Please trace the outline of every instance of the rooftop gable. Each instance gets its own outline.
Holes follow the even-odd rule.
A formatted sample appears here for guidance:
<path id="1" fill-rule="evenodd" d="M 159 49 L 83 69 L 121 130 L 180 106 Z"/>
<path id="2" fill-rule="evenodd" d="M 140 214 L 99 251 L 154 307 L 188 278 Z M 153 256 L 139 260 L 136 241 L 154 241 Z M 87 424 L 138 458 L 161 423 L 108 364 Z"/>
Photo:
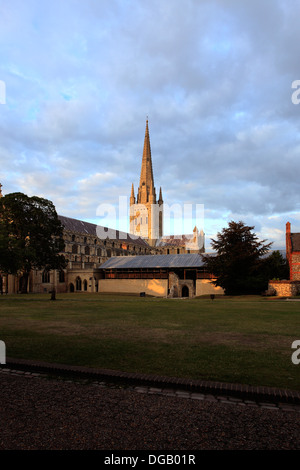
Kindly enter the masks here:
<path id="1" fill-rule="evenodd" d="M 71 232 L 78 233 L 84 235 L 88 235 L 92 236 L 96 238 L 98 237 L 97 231 L 97 227 L 101 228 L 103 233 L 108 232 L 107 238 L 111 240 L 115 240 L 133 243 L 140 246 L 147 247 L 149 246 L 147 242 L 141 238 L 127 233 L 105 227 L 99 226 L 95 224 L 64 216 L 58 215 L 58 217 L 65 229 Z"/>
<path id="2" fill-rule="evenodd" d="M 100 269 L 125 269 L 154 268 L 195 268 L 203 266 L 203 261 L 201 255 L 197 254 L 173 254 L 169 255 L 147 255 L 119 257 L 113 257 L 111 258 L 101 265 Z"/>

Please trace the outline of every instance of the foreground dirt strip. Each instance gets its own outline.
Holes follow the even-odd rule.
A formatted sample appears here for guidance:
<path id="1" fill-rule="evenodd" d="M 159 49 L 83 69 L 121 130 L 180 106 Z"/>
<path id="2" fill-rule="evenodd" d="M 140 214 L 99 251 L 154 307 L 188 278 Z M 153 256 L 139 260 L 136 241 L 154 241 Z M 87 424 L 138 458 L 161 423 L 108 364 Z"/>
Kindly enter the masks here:
<path id="1" fill-rule="evenodd" d="M 139 393 L 135 390 L 123 388 L 113 388 L 97 383 L 75 383 L 71 381 L 43 378 L 38 373 L 1 371 L 0 376 L 1 390 L 0 413 L 1 430 L 0 437 L 0 450 L 143 450 L 147 451 L 184 450 L 294 450 L 300 449 L 300 427 L 299 412 L 284 411 L 276 407 L 248 406 L 238 401 L 235 404 L 202 399 L 186 399 L 183 395 L 171 396 L 167 394 L 147 393 Z"/>
<path id="2" fill-rule="evenodd" d="M 207 394 L 229 396 L 246 400 L 253 400 L 257 402 L 283 403 L 287 403 L 295 405 L 300 405 L 300 392 L 291 390 L 282 389 L 267 387 L 257 387 L 239 384 L 204 381 L 200 380 L 184 379 L 173 377 L 156 376 L 148 374 L 129 373 L 120 371 L 97 369 L 85 367 L 56 364 L 52 364 L 39 361 L 33 361 L 7 358 L 7 362 L 6 367 L 53 374 L 59 374 L 67 376 L 78 376 L 84 378 L 105 379 L 103 380 L 122 382 L 128 384 L 148 385 L 154 387 L 174 388 Z"/>

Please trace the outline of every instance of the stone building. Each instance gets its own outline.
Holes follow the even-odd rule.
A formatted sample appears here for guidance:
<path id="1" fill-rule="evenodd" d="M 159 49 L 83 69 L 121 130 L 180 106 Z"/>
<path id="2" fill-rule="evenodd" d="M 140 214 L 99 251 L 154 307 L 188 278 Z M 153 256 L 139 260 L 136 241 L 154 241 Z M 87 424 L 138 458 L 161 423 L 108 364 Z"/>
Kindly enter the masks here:
<path id="1" fill-rule="evenodd" d="M 212 284 L 213 276 L 206 271 L 200 254 L 194 253 L 192 254 L 178 254 L 143 256 L 130 256 L 126 258 L 115 257 L 111 258 L 99 267 L 100 276 L 100 280 L 99 284 L 100 292 L 135 293 L 135 294 L 142 293 L 158 297 L 169 297 L 173 298 L 180 297 L 192 297 L 211 294 L 215 294 L 224 295 L 223 289 L 216 287 Z"/>
<path id="2" fill-rule="evenodd" d="M 137 195 L 135 196 L 133 182 L 132 184 L 130 200 L 130 233 L 144 238 L 150 246 L 158 248 L 161 253 L 166 254 L 201 253 L 205 251 L 205 243 L 203 230 L 199 231 L 196 226 L 191 234 L 168 235 L 164 235 L 164 202 L 162 196 L 162 188 L 160 187 L 158 200 L 154 181 L 149 129 L 148 120 L 146 120 L 146 125 L 139 185 Z"/>
<path id="3" fill-rule="evenodd" d="M 66 269 L 59 271 L 33 270 L 29 279 L 28 292 L 43 293 L 55 289 L 57 293 L 70 292 L 98 292 L 103 272 L 99 268 L 111 257 L 121 257 L 128 256 L 133 257 L 149 255 L 160 255 L 198 253 L 204 252 L 204 233 L 195 227 L 191 235 L 163 235 L 163 222 L 164 206 L 161 187 L 157 197 L 154 181 L 148 121 L 147 119 L 145 134 L 140 179 L 137 196 L 135 197 L 133 183 L 130 200 L 130 234 L 101 227 L 102 233 L 107 231 L 108 237 L 98 237 L 99 225 L 63 216 L 58 216 L 64 228 L 64 236 L 65 248 L 63 253 L 68 261 Z M 20 291 L 20 276 L 5 275 L 0 273 L 0 286 L 3 292 L 16 293 Z M 0 198 L 2 193 L 0 184 Z M 113 238 L 110 233 L 114 233 Z"/>
<path id="4" fill-rule="evenodd" d="M 289 268 L 289 279 L 287 280 L 273 281 L 275 280 L 270 281 L 268 291 L 274 295 L 286 297 L 298 295 L 300 294 L 300 233 L 291 233 L 291 226 L 290 222 L 286 222 L 286 257 L 288 262 Z"/>
<path id="5" fill-rule="evenodd" d="M 151 150 L 148 123 L 147 119 L 146 124 L 142 162 L 140 177 L 140 183 L 138 189 L 137 196 L 135 198 L 133 182 L 132 185 L 130 200 L 130 233 L 147 239 L 149 244 L 153 246 L 155 245 L 157 240 L 161 238 L 163 234 L 163 206 L 162 191 L 160 187 L 159 198 L 157 199 L 154 182 Z"/>
<path id="6" fill-rule="evenodd" d="M 115 238 L 110 238 L 102 239 L 97 236 L 98 225 L 63 216 L 58 216 L 64 228 L 64 234 L 65 248 L 63 253 L 68 261 L 66 269 L 60 271 L 56 270 L 47 271 L 34 270 L 30 273 L 28 291 L 34 293 L 41 293 L 48 292 L 55 289 L 57 293 L 70 292 L 98 292 L 99 275 L 98 268 L 111 256 L 148 255 L 153 253 L 153 248 L 148 245 L 142 238 L 133 238 L 128 234 L 123 232 L 115 231 Z M 2 274 L 2 290 L 6 293 L 18 293 L 20 290 L 20 276 L 6 275 Z M 104 232 L 109 229 L 102 227 Z"/>
<path id="7" fill-rule="evenodd" d="M 174 235 L 165 236 L 161 237 L 161 239 L 157 241 L 156 246 L 165 254 L 172 254 L 195 253 L 205 253 L 204 245 L 205 247 L 204 234 L 203 230 L 199 231 L 196 225 L 192 234 L 182 235 L 178 236 Z"/>

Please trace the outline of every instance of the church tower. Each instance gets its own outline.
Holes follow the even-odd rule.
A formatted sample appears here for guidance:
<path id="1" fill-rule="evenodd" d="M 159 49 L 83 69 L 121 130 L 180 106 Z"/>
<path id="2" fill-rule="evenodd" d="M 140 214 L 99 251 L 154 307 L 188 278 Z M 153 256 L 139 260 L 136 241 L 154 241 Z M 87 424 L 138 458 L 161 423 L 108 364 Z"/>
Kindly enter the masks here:
<path id="1" fill-rule="evenodd" d="M 147 118 L 146 126 L 142 162 L 140 177 L 140 183 L 138 189 L 137 196 L 135 199 L 133 183 L 132 185 L 130 201 L 130 232 L 135 235 L 147 239 L 148 243 L 154 246 L 156 241 L 163 236 L 163 205 L 162 192 L 160 187 L 159 197 L 157 201 L 156 196 L 156 190 L 154 184 L 151 150 L 148 124 L 148 120 Z"/>

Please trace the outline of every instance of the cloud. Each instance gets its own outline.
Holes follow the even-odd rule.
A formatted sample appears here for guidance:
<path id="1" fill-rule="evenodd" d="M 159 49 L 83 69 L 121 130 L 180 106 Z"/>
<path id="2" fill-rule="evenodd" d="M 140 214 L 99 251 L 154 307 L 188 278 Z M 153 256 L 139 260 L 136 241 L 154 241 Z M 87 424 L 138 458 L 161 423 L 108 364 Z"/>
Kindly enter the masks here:
<path id="1" fill-rule="evenodd" d="M 60 1 L 13 0 L 0 7 L 1 26 L 0 31 L 1 56 L 0 77 L 6 84 L 6 105 L 0 105 L 0 158 L 4 193 L 20 190 L 52 199 L 61 214 L 88 219 L 95 217 L 95 209 L 101 200 L 117 206 L 119 195 L 129 197 L 132 183 L 138 188 L 146 116 L 149 116 L 150 136 L 156 189 L 162 186 L 164 200 L 170 205 L 189 201 L 206 205 L 206 232 L 211 235 L 222 229 L 231 213 L 240 219 L 252 220 L 278 243 L 284 244 L 285 220 L 291 218 L 299 231 L 299 180 L 297 171 L 300 151 L 299 120 L 300 107 L 291 103 L 292 81 L 300 79 L 297 60 L 300 35 L 297 18 L 298 5 L 296 0 L 237 1 L 155 0 L 151 2 L 108 0 L 99 2 L 74 0 Z"/>

